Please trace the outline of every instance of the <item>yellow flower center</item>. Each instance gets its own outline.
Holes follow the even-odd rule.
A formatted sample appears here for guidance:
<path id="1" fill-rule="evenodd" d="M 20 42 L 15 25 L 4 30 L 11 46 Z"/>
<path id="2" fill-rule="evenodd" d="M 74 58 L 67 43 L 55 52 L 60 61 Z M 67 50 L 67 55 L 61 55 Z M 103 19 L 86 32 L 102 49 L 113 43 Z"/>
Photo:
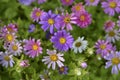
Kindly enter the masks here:
<path id="1" fill-rule="evenodd" d="M 58 56 L 55 54 L 51 55 L 50 56 L 51 61 L 57 61 L 58 60 Z"/>
<path id="2" fill-rule="evenodd" d="M 120 59 L 117 57 L 113 58 L 112 59 L 112 64 L 116 64 L 116 65 L 120 63 Z"/>
<path id="3" fill-rule="evenodd" d="M 38 18 L 41 14 L 41 12 L 37 11 L 36 14 L 36 15 Z"/>
<path id="4" fill-rule="evenodd" d="M 66 0 L 66 2 L 69 2 L 71 0 Z"/>
<path id="5" fill-rule="evenodd" d="M 33 50 L 38 50 L 38 45 L 36 44 L 35 43 L 32 47 Z"/>
<path id="6" fill-rule="evenodd" d="M 117 3 L 113 1 L 109 3 L 109 7 L 114 8 L 116 8 L 117 4 Z"/>
<path id="7" fill-rule="evenodd" d="M 13 35 L 11 34 L 7 34 L 6 36 L 6 40 L 10 42 L 14 41 L 13 40 Z"/>
<path id="8" fill-rule="evenodd" d="M 115 36 L 115 32 L 114 31 L 110 31 L 109 34 L 110 38 L 111 37 Z"/>
<path id="9" fill-rule="evenodd" d="M 103 51 L 106 47 L 106 45 L 105 44 L 101 44 L 100 47 Z"/>
<path id="10" fill-rule="evenodd" d="M 62 72 L 64 72 L 64 67 L 61 67 L 60 70 Z"/>
<path id="11" fill-rule="evenodd" d="M 64 20 L 64 22 L 69 23 L 70 22 L 70 18 L 69 17 L 65 17 Z"/>
<path id="12" fill-rule="evenodd" d="M 75 6 L 76 11 L 78 11 L 82 8 L 80 6 Z"/>
<path id="13" fill-rule="evenodd" d="M 18 50 L 18 46 L 17 45 L 13 45 L 12 48 L 15 52 L 16 51 Z"/>
<path id="14" fill-rule="evenodd" d="M 4 55 L 4 60 L 9 61 L 10 61 L 10 57 L 6 55 L 5 57 Z"/>
<path id="15" fill-rule="evenodd" d="M 48 22 L 50 25 L 54 24 L 54 20 L 52 19 L 48 19 Z"/>
<path id="16" fill-rule="evenodd" d="M 77 42 L 75 45 L 76 47 L 80 47 L 81 46 L 81 42 Z"/>
<path id="17" fill-rule="evenodd" d="M 85 16 L 83 15 L 81 15 L 80 18 L 81 21 L 85 21 Z"/>
<path id="18" fill-rule="evenodd" d="M 66 40 L 65 38 L 61 37 L 59 40 L 59 41 L 61 44 L 65 44 Z"/>
<path id="19" fill-rule="evenodd" d="M 90 0 L 90 2 L 94 2 L 94 0 Z"/>

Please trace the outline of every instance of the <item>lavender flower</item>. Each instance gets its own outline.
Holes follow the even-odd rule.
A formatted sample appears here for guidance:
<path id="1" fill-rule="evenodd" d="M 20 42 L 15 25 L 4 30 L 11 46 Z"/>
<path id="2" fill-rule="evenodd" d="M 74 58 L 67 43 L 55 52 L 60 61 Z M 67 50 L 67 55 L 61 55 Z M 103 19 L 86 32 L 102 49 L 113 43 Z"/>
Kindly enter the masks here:
<path id="1" fill-rule="evenodd" d="M 96 6 L 97 6 L 100 0 L 85 0 L 86 4 L 86 5 L 91 6 L 89 5 Z"/>
<path id="2" fill-rule="evenodd" d="M 63 66 L 58 68 L 60 74 L 68 74 L 68 67 L 67 66 Z"/>
<path id="3" fill-rule="evenodd" d="M 32 23 L 29 27 L 28 32 L 34 32 L 35 28 L 35 25 L 33 24 Z"/>

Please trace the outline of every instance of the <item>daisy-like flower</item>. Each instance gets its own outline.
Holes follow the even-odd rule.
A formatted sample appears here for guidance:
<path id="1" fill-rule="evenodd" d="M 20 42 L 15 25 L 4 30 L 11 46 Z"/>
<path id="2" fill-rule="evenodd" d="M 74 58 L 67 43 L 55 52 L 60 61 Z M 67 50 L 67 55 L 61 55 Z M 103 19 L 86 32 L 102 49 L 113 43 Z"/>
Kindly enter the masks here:
<path id="1" fill-rule="evenodd" d="M 68 33 L 64 30 L 63 30 L 56 32 L 54 35 L 53 37 L 52 35 L 51 42 L 53 42 L 55 48 L 56 48 L 60 51 L 66 51 L 70 48 L 72 47 L 73 41 L 74 40 L 72 36 L 71 37 L 70 33 Z"/>
<path id="2" fill-rule="evenodd" d="M 85 28 L 89 26 L 87 25 L 90 25 L 92 21 L 91 15 L 87 12 L 81 12 L 77 14 L 76 15 L 77 19 L 76 20 L 76 24 L 82 28 Z"/>
<path id="3" fill-rule="evenodd" d="M 120 13 L 120 1 L 118 0 L 109 0 L 102 2 L 102 8 L 104 8 L 104 11 L 105 13 L 111 15 L 109 16 L 114 16 L 115 14 L 115 12 Z"/>
<path id="4" fill-rule="evenodd" d="M 68 67 L 67 66 L 63 66 L 58 68 L 60 74 L 68 74 Z"/>
<path id="5" fill-rule="evenodd" d="M 63 57 L 63 54 L 57 53 L 56 50 L 48 50 L 47 48 L 47 54 L 50 56 L 44 56 L 44 59 L 42 59 L 42 63 L 43 62 L 46 64 L 48 64 L 48 68 L 50 68 L 52 64 L 52 69 L 55 70 L 56 64 L 56 62 L 59 67 L 65 66 L 63 65 L 65 64 L 61 63 L 65 61 Z"/>
<path id="6" fill-rule="evenodd" d="M 33 24 L 32 23 L 29 27 L 28 32 L 34 32 L 35 28 L 35 25 Z"/>
<path id="7" fill-rule="evenodd" d="M 97 6 L 100 0 L 85 0 L 86 4 L 86 5 L 91 6 Z"/>
<path id="8" fill-rule="evenodd" d="M 107 31 L 106 37 L 105 35 L 107 41 L 115 43 L 115 41 L 116 41 L 120 40 L 120 34 L 119 30 L 109 30 L 111 31 Z"/>
<path id="9" fill-rule="evenodd" d="M 38 4 L 41 4 L 47 1 L 48 0 L 38 0 Z"/>
<path id="10" fill-rule="evenodd" d="M 60 24 L 58 23 L 58 19 L 60 19 L 60 16 L 52 13 L 51 9 L 49 12 L 44 14 L 44 15 L 41 16 L 41 21 L 39 22 L 42 26 L 41 27 L 45 32 L 49 27 L 50 29 L 50 33 L 53 33 L 54 31 L 54 26 L 57 30 L 58 29 L 60 28 Z"/>
<path id="11" fill-rule="evenodd" d="M 113 29 L 115 26 L 115 22 L 111 21 L 110 19 L 109 21 L 105 22 L 104 27 L 105 32 L 106 31 L 113 30 Z"/>
<path id="12" fill-rule="evenodd" d="M 9 52 L 14 55 L 17 56 L 18 55 L 19 57 L 22 52 L 22 47 L 20 43 L 18 42 L 13 42 L 9 45 L 8 50 Z"/>
<path id="13" fill-rule="evenodd" d="M 113 47 L 113 45 L 107 41 L 102 40 L 98 40 L 95 45 L 96 50 L 97 48 L 96 52 L 97 54 L 101 54 L 102 58 L 103 57 L 107 55 L 112 51 L 116 51 L 114 50 L 117 48 Z"/>
<path id="14" fill-rule="evenodd" d="M 33 8 L 33 10 L 31 14 L 31 19 L 32 17 L 33 21 L 37 21 L 36 22 L 40 21 L 42 15 L 44 15 L 45 11 L 44 13 L 41 9 L 40 11 L 40 8 L 35 8 L 37 7 Z"/>
<path id="15" fill-rule="evenodd" d="M 80 37 L 82 38 L 78 37 L 78 39 L 75 41 L 74 42 L 72 48 L 76 54 L 77 52 L 81 53 L 84 49 L 85 50 L 88 44 L 88 43 L 85 39 L 84 41 L 84 37 Z"/>
<path id="16" fill-rule="evenodd" d="M 85 11 L 85 9 L 82 3 L 79 3 L 75 5 L 72 7 L 72 12 L 76 13 L 77 14 L 79 13 L 77 12 Z"/>
<path id="17" fill-rule="evenodd" d="M 76 20 L 75 22 L 76 18 L 74 15 L 75 14 L 69 14 L 67 13 L 66 15 L 62 14 L 60 23 L 63 30 L 66 26 L 67 31 L 68 30 L 72 30 L 72 25 L 70 24 L 76 24 Z"/>
<path id="18" fill-rule="evenodd" d="M 109 68 L 111 65 L 112 67 L 111 73 L 114 74 L 118 74 L 118 72 L 120 69 L 120 52 L 115 51 L 117 52 L 112 52 L 108 55 L 104 57 L 107 61 L 108 60 L 106 63 L 106 64 L 105 68 Z"/>
<path id="19" fill-rule="evenodd" d="M 0 64 L 3 64 L 1 65 L 7 68 L 8 66 L 13 67 L 14 62 L 15 63 L 12 58 L 12 55 L 9 55 L 8 52 L 2 53 L 4 52 L 0 52 Z"/>
<path id="20" fill-rule="evenodd" d="M 24 5 L 29 5 L 35 0 L 19 0 L 20 3 Z"/>
<path id="21" fill-rule="evenodd" d="M 20 66 L 23 67 L 28 67 L 30 65 L 28 60 L 23 60 L 20 62 Z"/>
<path id="22" fill-rule="evenodd" d="M 74 0 L 61 0 L 62 5 L 68 6 L 73 4 Z"/>
<path id="23" fill-rule="evenodd" d="M 40 40 L 31 39 L 31 38 L 28 40 L 24 40 L 25 43 L 23 47 L 24 47 L 25 54 L 28 55 L 29 55 L 29 57 L 33 58 L 37 56 L 42 53 L 42 49 Z"/>

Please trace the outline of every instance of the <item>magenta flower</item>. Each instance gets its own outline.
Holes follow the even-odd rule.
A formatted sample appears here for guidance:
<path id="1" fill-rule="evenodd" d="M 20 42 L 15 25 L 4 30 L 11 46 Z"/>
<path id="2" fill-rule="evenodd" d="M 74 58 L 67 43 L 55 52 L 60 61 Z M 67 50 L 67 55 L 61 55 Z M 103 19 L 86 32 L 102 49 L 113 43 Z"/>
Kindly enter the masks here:
<path id="1" fill-rule="evenodd" d="M 42 53 L 42 49 L 40 40 L 31 39 L 31 38 L 28 40 L 24 40 L 25 43 L 23 47 L 24 47 L 25 54 L 28 55 L 29 55 L 29 57 L 33 58 L 37 56 Z"/>
<path id="2" fill-rule="evenodd" d="M 111 15 L 109 16 L 114 16 L 115 14 L 115 12 L 120 13 L 120 0 L 108 0 L 103 2 L 102 3 L 102 8 L 104 8 L 104 11 L 105 13 Z"/>
<path id="3" fill-rule="evenodd" d="M 86 5 L 91 6 L 97 6 L 100 0 L 85 0 L 86 4 Z"/>
<path id="4" fill-rule="evenodd" d="M 101 54 L 102 58 L 103 57 L 107 55 L 112 51 L 115 51 L 116 49 L 116 47 L 113 47 L 112 44 L 107 41 L 102 40 L 98 40 L 95 45 L 96 50 L 97 48 L 96 52 L 97 54 Z"/>
<path id="5" fill-rule="evenodd" d="M 114 51 L 116 52 L 111 52 L 110 54 L 104 57 L 107 61 L 106 64 L 105 68 L 109 68 L 111 65 L 112 67 L 111 73 L 114 74 L 118 74 L 118 72 L 120 69 L 120 52 Z"/>
<path id="6" fill-rule="evenodd" d="M 51 41 L 54 45 L 54 47 L 60 51 L 66 51 L 70 48 L 72 47 L 73 41 L 74 40 L 72 36 L 71 37 L 70 33 L 68 33 L 64 30 L 62 30 L 57 32 L 53 35 L 55 36 L 52 36 Z"/>
<path id="7" fill-rule="evenodd" d="M 60 27 L 60 25 L 58 21 L 59 21 L 60 17 L 59 15 L 53 14 L 51 10 L 49 12 L 41 16 L 41 21 L 39 22 L 42 26 L 41 27 L 45 32 L 49 27 L 50 29 L 50 30 L 51 35 L 54 31 L 54 27 L 57 29 L 61 28 Z"/>
<path id="8" fill-rule="evenodd" d="M 22 60 L 19 65 L 22 67 L 28 67 L 30 65 L 28 60 Z"/>
<path id="9" fill-rule="evenodd" d="M 67 13 L 66 15 L 62 14 L 60 23 L 63 30 L 66 26 L 67 31 L 68 30 L 72 30 L 72 25 L 70 24 L 76 24 L 76 20 L 75 22 L 76 18 L 74 15 L 75 14 L 69 14 Z"/>
<path id="10" fill-rule="evenodd" d="M 32 12 L 31 15 L 31 19 L 32 17 L 33 21 L 38 21 L 36 22 L 40 21 L 42 15 L 44 15 L 45 11 L 44 13 L 41 9 L 40 11 L 40 8 L 37 8 L 35 7 Z"/>
<path id="11" fill-rule="evenodd" d="M 77 14 L 79 13 L 77 12 L 85 11 L 85 9 L 82 3 L 79 3 L 73 6 L 72 7 L 72 12 L 73 12 Z"/>
<path id="12" fill-rule="evenodd" d="M 73 5 L 71 4 L 75 1 L 73 0 L 61 0 L 61 3 L 66 6 Z"/>
<path id="13" fill-rule="evenodd" d="M 82 28 L 85 28 L 89 26 L 87 25 L 90 25 L 92 21 L 91 15 L 87 12 L 81 12 L 77 14 L 76 13 L 77 18 L 76 21 L 77 23 L 76 24 Z"/>
<path id="14" fill-rule="evenodd" d="M 111 21 L 110 19 L 109 21 L 105 22 L 104 27 L 105 32 L 106 31 L 113 30 L 113 29 L 115 26 L 115 22 Z"/>

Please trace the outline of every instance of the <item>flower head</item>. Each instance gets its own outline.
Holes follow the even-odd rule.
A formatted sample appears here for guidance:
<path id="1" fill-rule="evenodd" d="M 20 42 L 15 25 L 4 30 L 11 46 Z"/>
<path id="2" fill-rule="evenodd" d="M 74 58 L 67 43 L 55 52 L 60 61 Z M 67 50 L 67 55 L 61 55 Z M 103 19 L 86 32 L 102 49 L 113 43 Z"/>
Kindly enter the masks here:
<path id="1" fill-rule="evenodd" d="M 67 66 L 63 66 L 58 68 L 60 74 L 67 74 L 68 72 L 68 67 Z"/>
<path id="2" fill-rule="evenodd" d="M 13 67 L 14 62 L 15 63 L 12 58 L 12 55 L 8 54 L 8 52 L 2 53 L 4 52 L 0 52 L 0 65 L 1 63 L 3 67 L 4 65 L 7 69 L 8 66 Z"/>
<path id="3" fill-rule="evenodd" d="M 118 70 L 120 70 L 120 52 L 119 52 L 115 51 L 117 52 L 112 52 L 108 55 L 104 57 L 107 61 L 106 64 L 105 68 L 109 68 L 111 65 L 112 67 L 111 73 L 114 74 L 118 74 Z"/>
<path id="4" fill-rule="evenodd" d="M 115 28 L 115 23 L 113 21 L 109 20 L 110 21 L 105 22 L 104 27 L 105 31 L 113 30 L 114 26 Z"/>
<path id="5" fill-rule="evenodd" d="M 20 3 L 24 5 L 29 5 L 35 0 L 19 0 Z"/>
<path id="6" fill-rule="evenodd" d="M 25 42 L 25 43 L 23 47 L 24 47 L 25 54 L 28 55 L 30 55 L 28 56 L 33 58 L 37 56 L 42 53 L 42 49 L 40 40 L 31 39 L 31 38 L 28 40 L 23 41 Z"/>
<path id="7" fill-rule="evenodd" d="M 117 22 L 117 26 L 120 27 L 120 16 L 118 17 L 119 19 Z"/>
<path id="8" fill-rule="evenodd" d="M 109 16 L 114 16 L 115 14 L 115 12 L 120 13 L 120 1 L 118 0 L 109 0 L 102 2 L 102 8 L 104 8 L 104 11 L 105 13 L 111 15 Z"/>
<path id="9" fill-rule="evenodd" d="M 34 32 L 35 28 L 35 25 L 33 24 L 32 23 L 29 27 L 28 32 Z"/>
<path id="10" fill-rule="evenodd" d="M 61 3 L 66 6 L 73 5 L 71 4 L 75 1 L 73 0 L 61 0 Z"/>
<path id="11" fill-rule="evenodd" d="M 47 1 L 48 0 L 38 0 L 38 4 L 41 4 Z"/>
<path id="12" fill-rule="evenodd" d="M 85 50 L 88 44 L 88 43 L 85 39 L 84 41 L 84 37 L 80 38 L 79 36 L 78 39 L 73 43 L 72 50 L 73 48 L 75 53 L 79 52 L 80 53 L 84 50 Z"/>
<path id="13" fill-rule="evenodd" d="M 55 70 L 56 64 L 56 62 L 59 67 L 65 66 L 63 65 L 65 64 L 61 63 L 65 61 L 63 57 L 63 54 L 57 53 L 56 50 L 51 51 L 53 50 L 47 50 L 47 54 L 50 56 L 44 56 L 44 59 L 42 59 L 42 63 L 43 62 L 46 64 L 48 64 L 48 68 L 50 68 L 52 64 L 52 69 Z"/>
<path id="14" fill-rule="evenodd" d="M 87 63 L 86 62 L 82 62 L 81 65 L 82 68 L 87 68 Z"/>
<path id="15" fill-rule="evenodd" d="M 54 31 L 54 27 L 57 29 L 61 28 L 60 27 L 59 23 L 58 22 L 59 18 L 60 20 L 60 16 L 52 13 L 51 9 L 49 12 L 41 16 L 41 21 L 39 22 L 42 26 L 41 27 L 45 32 L 49 27 L 50 29 L 50 33 L 53 33 Z"/>
<path id="16" fill-rule="evenodd" d="M 86 4 L 86 5 L 91 6 L 89 5 L 96 6 L 97 6 L 100 0 L 85 0 Z"/>
<path id="17" fill-rule="evenodd" d="M 70 48 L 72 47 L 73 40 L 74 40 L 72 36 L 71 37 L 70 33 L 68 33 L 64 30 L 63 30 L 56 32 L 54 35 L 53 37 L 52 35 L 51 42 L 53 42 L 55 48 L 56 48 L 60 51 L 66 51 Z"/>
<path id="18" fill-rule="evenodd" d="M 30 65 L 28 60 L 23 60 L 20 62 L 20 66 L 23 67 L 28 67 Z"/>

